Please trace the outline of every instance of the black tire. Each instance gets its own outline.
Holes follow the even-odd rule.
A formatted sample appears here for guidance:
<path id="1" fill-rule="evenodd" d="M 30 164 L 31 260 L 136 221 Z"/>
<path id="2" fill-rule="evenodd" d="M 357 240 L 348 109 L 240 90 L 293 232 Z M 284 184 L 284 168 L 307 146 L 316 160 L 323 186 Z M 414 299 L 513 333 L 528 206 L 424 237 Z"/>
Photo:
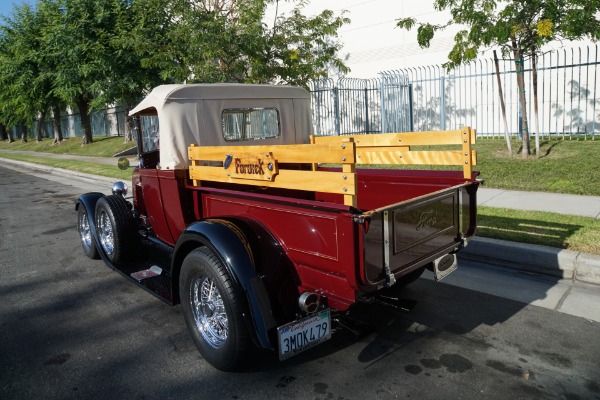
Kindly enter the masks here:
<path id="1" fill-rule="evenodd" d="M 397 279 L 396 284 L 393 286 L 400 288 L 400 287 L 404 287 L 412 283 L 418 279 L 419 278 L 420 278 L 427 266 L 423 266 Z"/>
<path id="2" fill-rule="evenodd" d="M 100 198 L 96 205 L 96 214 L 95 219 L 97 232 L 100 244 L 107 257 L 114 263 L 122 262 L 131 254 L 135 245 L 135 241 L 133 234 L 135 231 L 135 223 L 130 209 L 125 199 L 119 195 L 108 195 Z"/>
<path id="3" fill-rule="evenodd" d="M 96 246 L 96 242 L 94 237 L 92 231 L 91 225 L 89 223 L 87 211 L 83 204 L 79 204 L 78 210 L 77 225 L 78 230 L 85 255 L 91 259 L 99 259 L 100 257 Z"/>
<path id="4" fill-rule="evenodd" d="M 206 248 L 200 248 L 191 252 L 184 260 L 179 280 L 180 298 L 186 324 L 203 358 L 216 368 L 223 371 L 232 371 L 240 369 L 245 363 L 249 354 L 253 347 L 249 331 L 243 317 L 246 306 L 243 296 L 216 255 Z"/>

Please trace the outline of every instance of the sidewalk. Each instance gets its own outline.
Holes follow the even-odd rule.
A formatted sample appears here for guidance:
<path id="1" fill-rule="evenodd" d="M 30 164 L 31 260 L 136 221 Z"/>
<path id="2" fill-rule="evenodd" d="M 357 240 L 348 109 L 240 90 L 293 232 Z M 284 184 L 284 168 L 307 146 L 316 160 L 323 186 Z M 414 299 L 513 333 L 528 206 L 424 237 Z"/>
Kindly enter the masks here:
<path id="1" fill-rule="evenodd" d="M 582 216 L 596 218 L 600 218 L 600 197 L 596 196 L 584 196 L 556 193 L 536 192 L 514 191 L 486 188 L 485 185 L 478 189 L 477 195 L 478 201 L 478 205 L 501 208 L 536 211 L 553 212 L 561 214 Z"/>
<path id="2" fill-rule="evenodd" d="M 600 255 L 596 255 L 550 247 L 503 241 L 475 236 L 465 249 L 459 252 L 459 258 L 492 262 L 500 266 L 537 274 L 600 285 Z M 514 191 L 480 187 L 477 194 L 479 205 L 502 208 L 551 212 L 563 214 L 600 218 L 600 197 L 536 192 Z M 75 178 L 90 185 L 96 185 L 100 191 L 109 190 L 115 179 L 103 177 L 2 158 L 1 153 L 8 152 L 35 155 L 35 153 L 18 151 L 0 150 L 0 166 L 21 170 L 25 168 L 46 173 Z M 44 157 L 63 159 L 78 159 L 84 161 L 116 165 L 117 158 L 63 155 L 43 153 Z"/>

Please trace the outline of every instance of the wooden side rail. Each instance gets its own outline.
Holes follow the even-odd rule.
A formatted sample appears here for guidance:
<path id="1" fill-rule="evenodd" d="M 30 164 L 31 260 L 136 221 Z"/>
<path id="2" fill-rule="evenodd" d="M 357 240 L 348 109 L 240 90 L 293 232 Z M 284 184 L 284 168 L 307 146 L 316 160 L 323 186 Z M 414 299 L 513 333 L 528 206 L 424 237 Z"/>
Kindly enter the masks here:
<path id="1" fill-rule="evenodd" d="M 356 205 L 356 175 L 353 166 L 355 162 L 355 147 L 351 139 L 343 138 L 334 143 L 266 146 L 199 146 L 193 145 L 188 148 L 188 154 L 191 164 L 189 173 L 194 185 L 199 186 L 201 180 L 243 184 L 267 187 L 292 189 L 341 194 L 346 195 L 345 202 L 349 205 Z M 281 164 L 297 164 L 300 163 L 322 163 L 343 164 L 343 172 L 312 171 L 285 169 Z"/>
<path id="2" fill-rule="evenodd" d="M 351 206 L 356 206 L 357 183 L 356 178 L 356 164 L 417 164 L 440 165 L 462 165 L 465 179 L 472 179 L 472 166 L 476 164 L 476 152 L 470 148 L 475 142 L 475 131 L 467 127 L 460 130 L 410 133 L 397 133 L 325 137 L 311 137 L 312 144 L 264 146 L 201 146 L 193 145 L 188 148 L 188 156 L 191 162 L 189 173 L 194 185 L 199 186 L 201 181 L 212 181 L 340 194 L 344 195 L 344 204 Z M 342 172 L 316 171 L 286 169 L 284 164 L 297 164 L 299 163 L 320 164 L 342 164 Z M 433 146 L 435 145 L 461 145 L 460 150 L 411 150 L 411 146 Z"/>
<path id="3" fill-rule="evenodd" d="M 463 167 L 465 179 L 472 179 L 472 166 L 476 165 L 476 151 L 471 148 L 476 143 L 476 131 L 466 127 L 459 130 L 419 132 L 393 133 L 345 136 L 329 136 L 311 137 L 314 144 L 339 142 L 341 138 L 352 138 L 356 146 L 357 164 L 393 164 L 406 165 L 410 164 L 421 165 L 459 165 Z M 411 150 L 411 146 L 447 146 L 450 145 L 461 145 L 460 149 L 446 150 Z"/>

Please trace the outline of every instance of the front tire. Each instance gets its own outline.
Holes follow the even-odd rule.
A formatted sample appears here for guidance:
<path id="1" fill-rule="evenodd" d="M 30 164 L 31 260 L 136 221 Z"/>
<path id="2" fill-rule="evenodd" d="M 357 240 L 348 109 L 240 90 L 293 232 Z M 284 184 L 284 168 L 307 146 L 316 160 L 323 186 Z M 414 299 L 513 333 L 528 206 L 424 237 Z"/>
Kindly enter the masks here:
<path id="1" fill-rule="evenodd" d="M 134 242 L 133 236 L 135 225 L 131 211 L 125 199 L 119 195 L 108 195 L 100 198 L 96 205 L 96 228 L 100 244 L 107 257 L 114 263 L 120 262 L 126 259 L 132 250 L 131 248 Z"/>
<path id="2" fill-rule="evenodd" d="M 244 298 L 221 262 L 216 255 L 206 248 L 200 248 L 191 252 L 184 260 L 180 276 L 179 285 L 182 307 L 186 324 L 203 358 L 216 368 L 225 371 L 231 371 L 239 369 L 246 360 L 248 354 L 252 347 L 250 335 L 243 316 L 245 308 Z"/>
<path id="3" fill-rule="evenodd" d="M 99 254 L 89 221 L 87 211 L 84 205 L 80 203 L 78 209 L 78 213 L 77 226 L 80 237 L 85 255 L 91 259 L 100 259 Z"/>

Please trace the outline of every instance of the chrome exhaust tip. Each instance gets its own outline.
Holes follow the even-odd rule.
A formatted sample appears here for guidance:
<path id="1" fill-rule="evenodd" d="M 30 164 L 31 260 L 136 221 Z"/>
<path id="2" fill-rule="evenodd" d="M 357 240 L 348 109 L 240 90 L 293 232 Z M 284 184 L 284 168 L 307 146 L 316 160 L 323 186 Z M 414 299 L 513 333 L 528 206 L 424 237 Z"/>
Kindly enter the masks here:
<path id="1" fill-rule="evenodd" d="M 319 307 L 320 303 L 320 295 L 310 292 L 305 292 L 300 295 L 298 300 L 298 304 L 301 310 L 307 313 L 313 313 L 317 311 Z"/>

